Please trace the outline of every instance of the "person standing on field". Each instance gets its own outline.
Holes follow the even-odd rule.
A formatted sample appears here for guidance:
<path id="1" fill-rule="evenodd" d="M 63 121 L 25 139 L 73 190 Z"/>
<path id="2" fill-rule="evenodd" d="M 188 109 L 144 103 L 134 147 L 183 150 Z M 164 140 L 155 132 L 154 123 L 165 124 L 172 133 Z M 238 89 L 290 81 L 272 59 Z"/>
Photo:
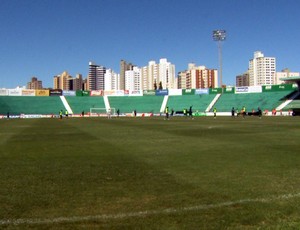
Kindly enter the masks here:
<path id="1" fill-rule="evenodd" d="M 245 118 L 246 114 L 246 108 L 247 107 L 243 106 L 242 111 L 243 118 Z"/>
<path id="2" fill-rule="evenodd" d="M 111 119 L 111 108 L 108 108 L 107 113 L 107 118 L 110 119 Z"/>
<path id="3" fill-rule="evenodd" d="M 216 117 L 217 109 L 215 107 L 213 110 L 214 116 L 214 120 Z"/>
<path id="4" fill-rule="evenodd" d="M 183 113 L 186 118 L 187 115 L 187 109 L 183 109 Z"/>
<path id="5" fill-rule="evenodd" d="M 258 115 L 261 120 L 262 114 L 262 109 L 261 111 L 260 107 L 258 107 Z"/>
<path id="6" fill-rule="evenodd" d="M 232 117 L 236 116 L 235 115 L 235 110 L 233 106 L 231 112 Z"/>
<path id="7" fill-rule="evenodd" d="M 172 109 L 171 112 L 171 116 L 174 116 L 174 109 Z"/>
<path id="8" fill-rule="evenodd" d="M 168 105 L 165 109 L 165 114 L 166 118 L 165 119 L 169 120 L 169 110 Z"/>
<path id="9" fill-rule="evenodd" d="M 190 106 L 189 111 L 189 117 L 193 119 L 193 115 L 192 106 Z"/>

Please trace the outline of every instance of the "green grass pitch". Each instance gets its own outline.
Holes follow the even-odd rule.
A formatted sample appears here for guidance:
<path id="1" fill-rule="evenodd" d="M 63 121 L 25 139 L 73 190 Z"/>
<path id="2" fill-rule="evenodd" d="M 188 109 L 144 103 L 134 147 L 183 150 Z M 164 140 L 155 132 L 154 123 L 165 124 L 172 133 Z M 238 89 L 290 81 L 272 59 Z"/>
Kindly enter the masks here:
<path id="1" fill-rule="evenodd" d="M 0 229 L 259 229 L 297 229 L 300 225 L 300 117 L 250 117 L 242 118 L 220 117 L 197 117 L 193 120 L 181 117 L 165 120 L 161 117 L 149 118 L 114 118 L 110 120 L 105 118 L 33 119 L 0 119 L 0 205 Z"/>

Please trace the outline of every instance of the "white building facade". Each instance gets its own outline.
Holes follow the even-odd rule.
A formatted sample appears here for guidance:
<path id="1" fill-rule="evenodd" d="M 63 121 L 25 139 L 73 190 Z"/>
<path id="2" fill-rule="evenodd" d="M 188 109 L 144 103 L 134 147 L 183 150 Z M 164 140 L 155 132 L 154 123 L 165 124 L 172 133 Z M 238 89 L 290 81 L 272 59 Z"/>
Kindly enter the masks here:
<path id="1" fill-rule="evenodd" d="M 142 83 L 141 76 L 141 69 L 135 66 L 134 68 L 133 66 L 133 70 L 129 70 L 125 71 L 125 90 L 141 90 L 141 81 Z"/>
<path id="2" fill-rule="evenodd" d="M 167 61 L 167 59 L 163 58 L 164 59 L 160 59 L 159 63 L 157 63 L 153 60 L 149 61 L 148 66 L 142 67 L 141 70 L 141 79 L 142 83 L 141 86 L 143 90 L 148 90 L 159 89 L 160 84 L 163 89 L 172 89 L 177 88 L 177 84 L 175 84 L 175 65 Z"/>
<path id="3" fill-rule="evenodd" d="M 105 81 L 104 77 L 106 70 L 106 68 L 102 66 L 100 66 L 92 62 L 89 62 L 89 72 L 87 82 L 88 80 L 88 90 L 104 90 L 105 85 Z"/>
<path id="4" fill-rule="evenodd" d="M 251 86 L 264 85 L 271 85 L 275 84 L 276 63 L 276 58 L 274 57 L 265 57 L 263 53 L 261 51 L 257 51 L 255 52 L 254 53 L 254 58 L 249 61 L 249 85 Z"/>
<path id="5" fill-rule="evenodd" d="M 178 88 L 186 89 L 205 88 L 214 88 L 218 87 L 218 71 L 215 69 L 209 69 L 204 66 L 196 66 L 195 63 L 189 63 L 188 66 L 188 70 L 187 70 L 180 72 L 177 79 L 178 83 Z"/>
<path id="6" fill-rule="evenodd" d="M 275 80 L 275 84 L 284 84 L 285 82 L 286 81 L 282 81 L 281 78 L 297 77 L 299 77 L 300 76 L 300 72 L 292 72 L 288 69 L 286 69 L 288 68 L 284 69 L 280 72 L 276 72 Z"/>
<path id="7" fill-rule="evenodd" d="M 105 90 L 119 90 L 120 88 L 120 74 L 115 73 L 112 69 L 107 69 L 105 75 Z"/>

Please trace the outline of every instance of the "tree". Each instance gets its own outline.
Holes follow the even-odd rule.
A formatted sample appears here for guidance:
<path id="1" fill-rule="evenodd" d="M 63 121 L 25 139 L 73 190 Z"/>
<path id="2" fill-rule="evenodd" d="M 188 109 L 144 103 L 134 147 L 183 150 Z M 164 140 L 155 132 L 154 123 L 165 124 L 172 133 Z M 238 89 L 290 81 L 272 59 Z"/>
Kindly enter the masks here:
<path id="1" fill-rule="evenodd" d="M 159 86 L 159 90 L 162 90 L 163 89 L 162 84 L 162 82 L 160 80 Z"/>
<path id="2" fill-rule="evenodd" d="M 155 80 L 154 85 L 154 90 L 157 90 L 157 84 Z"/>

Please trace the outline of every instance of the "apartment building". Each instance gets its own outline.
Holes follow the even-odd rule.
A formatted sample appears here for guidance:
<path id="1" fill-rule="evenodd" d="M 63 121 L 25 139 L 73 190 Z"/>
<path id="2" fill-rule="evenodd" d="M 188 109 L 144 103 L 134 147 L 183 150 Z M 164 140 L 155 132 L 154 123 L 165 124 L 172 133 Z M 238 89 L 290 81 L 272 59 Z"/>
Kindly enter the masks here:
<path id="1" fill-rule="evenodd" d="M 141 90 L 142 86 L 141 88 L 141 69 L 137 67 L 133 67 L 133 69 L 131 70 L 127 70 L 125 73 L 125 89 L 128 90 Z"/>
<path id="2" fill-rule="evenodd" d="M 159 59 L 159 63 L 157 63 L 153 60 L 152 60 L 148 62 L 148 66 L 145 66 L 141 68 L 141 89 L 146 90 L 151 90 L 159 88 L 160 84 L 163 89 L 170 89 L 177 88 L 177 86 L 175 83 L 175 65 L 170 62 L 165 58 Z"/>
<path id="3" fill-rule="evenodd" d="M 245 86 L 249 86 L 249 74 L 247 71 L 246 73 L 236 76 L 236 86 L 238 87 Z"/>
<path id="4" fill-rule="evenodd" d="M 300 72 L 292 72 L 287 68 L 284 69 L 280 72 L 276 72 L 275 78 L 274 82 L 275 80 L 275 84 L 284 84 L 285 82 L 280 79 L 282 78 L 297 77 L 299 77 L 300 76 Z"/>
<path id="5" fill-rule="evenodd" d="M 263 53 L 261 51 L 258 51 L 254 52 L 254 58 L 249 61 L 249 86 L 266 85 L 272 85 L 274 84 L 276 69 L 276 58 L 274 57 L 265 57 Z"/>
<path id="6" fill-rule="evenodd" d="M 75 78 L 74 78 L 66 71 L 65 70 L 62 74 L 54 76 L 53 81 L 53 89 L 72 90 L 80 90 L 84 89 L 83 81 L 82 76 L 81 74 L 77 74 Z"/>
<path id="7" fill-rule="evenodd" d="M 41 89 L 43 88 L 42 83 L 42 81 L 37 79 L 36 77 L 32 77 L 30 82 L 27 83 L 27 87 L 25 88 L 30 89 Z"/>
<path id="8" fill-rule="evenodd" d="M 120 63 L 120 75 L 119 79 L 120 77 L 119 84 L 120 88 L 118 89 L 123 90 L 125 89 L 125 72 L 129 70 L 133 70 L 134 65 L 132 63 L 128 63 L 124 60 L 121 60 Z"/>
<path id="9" fill-rule="evenodd" d="M 53 83 L 53 88 L 55 89 L 70 90 L 71 86 L 70 85 L 70 81 L 72 78 L 72 76 L 66 71 L 65 70 L 62 74 L 54 76 Z"/>
<path id="10" fill-rule="evenodd" d="M 89 70 L 87 82 L 88 82 L 88 90 L 104 90 L 105 88 L 105 78 L 106 68 L 103 66 L 98 65 L 92 62 L 89 62 Z"/>
<path id="11" fill-rule="evenodd" d="M 104 77 L 105 79 L 105 90 L 119 90 L 120 88 L 120 74 L 115 73 L 112 69 L 107 69 Z"/>
<path id="12" fill-rule="evenodd" d="M 177 81 L 178 87 L 179 88 L 185 89 L 200 88 L 214 88 L 218 87 L 218 71 L 215 69 L 209 69 L 204 66 L 197 66 L 193 63 L 189 63 L 188 66 L 188 70 L 183 71 L 179 72 Z"/>

